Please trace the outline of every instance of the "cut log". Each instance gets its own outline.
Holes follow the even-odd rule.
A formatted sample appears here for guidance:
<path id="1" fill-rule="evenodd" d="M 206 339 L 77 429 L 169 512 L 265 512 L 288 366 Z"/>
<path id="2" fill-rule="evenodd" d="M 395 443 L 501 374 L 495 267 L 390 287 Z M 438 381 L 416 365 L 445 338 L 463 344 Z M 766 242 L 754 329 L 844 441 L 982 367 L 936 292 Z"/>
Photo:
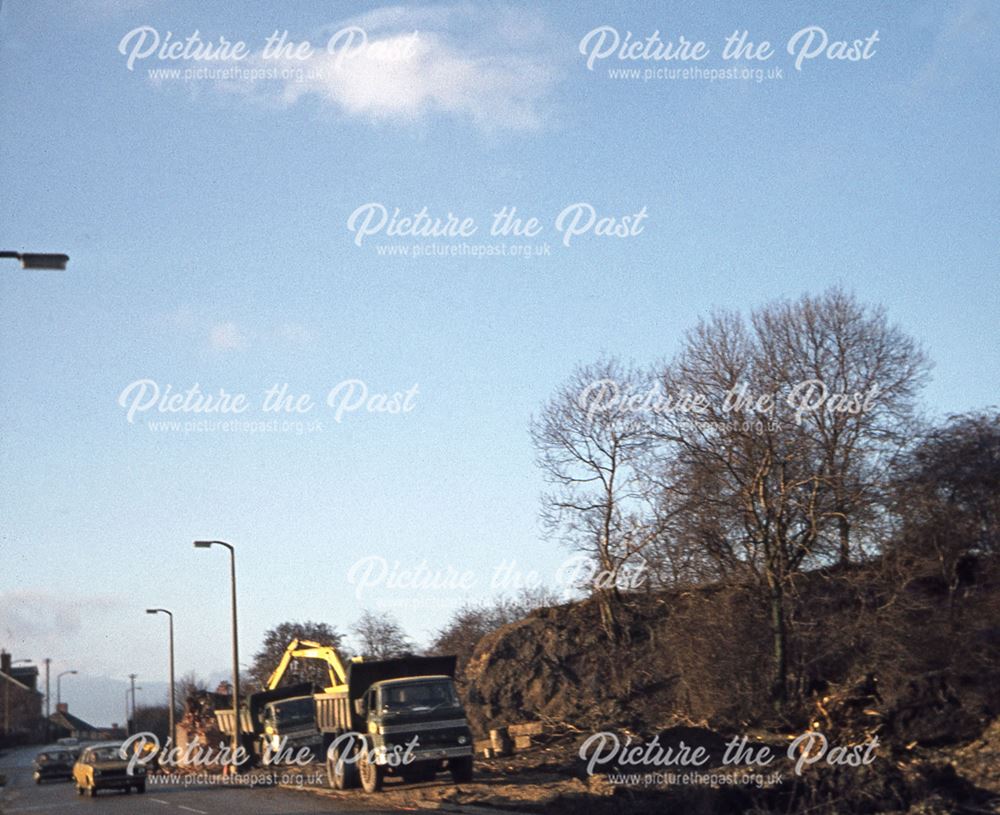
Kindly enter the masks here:
<path id="1" fill-rule="evenodd" d="M 490 738 L 494 754 L 500 756 L 507 755 L 511 750 L 511 742 L 506 728 L 498 728 L 490 731 Z"/>
<path id="2" fill-rule="evenodd" d="M 543 732 L 543 722 L 530 722 L 519 724 L 510 725 L 506 728 L 511 737 L 541 735 Z"/>

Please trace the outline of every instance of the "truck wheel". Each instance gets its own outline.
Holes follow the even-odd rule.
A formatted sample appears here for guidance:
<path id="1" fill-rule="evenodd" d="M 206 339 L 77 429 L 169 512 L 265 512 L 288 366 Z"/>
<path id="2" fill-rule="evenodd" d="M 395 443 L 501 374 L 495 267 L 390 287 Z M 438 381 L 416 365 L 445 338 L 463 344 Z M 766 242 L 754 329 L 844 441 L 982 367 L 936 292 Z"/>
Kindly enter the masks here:
<path id="1" fill-rule="evenodd" d="M 357 765 L 342 747 L 338 747 L 328 752 L 327 763 L 328 780 L 331 787 L 338 790 L 346 790 L 356 788 L 359 782 Z"/>
<path id="2" fill-rule="evenodd" d="M 375 764 L 371 759 L 369 743 L 365 741 L 362 746 L 362 751 L 358 761 L 358 771 L 363 789 L 368 794 L 380 791 L 384 781 L 386 770 L 384 765 Z"/>
<path id="3" fill-rule="evenodd" d="M 449 760 L 449 767 L 453 779 L 455 783 L 466 783 L 471 781 L 473 777 L 473 756 L 466 756 L 461 758 Z"/>
<path id="4" fill-rule="evenodd" d="M 145 782 L 141 782 L 143 783 L 137 784 L 135 789 L 138 794 L 144 794 L 146 791 L 146 786 Z"/>

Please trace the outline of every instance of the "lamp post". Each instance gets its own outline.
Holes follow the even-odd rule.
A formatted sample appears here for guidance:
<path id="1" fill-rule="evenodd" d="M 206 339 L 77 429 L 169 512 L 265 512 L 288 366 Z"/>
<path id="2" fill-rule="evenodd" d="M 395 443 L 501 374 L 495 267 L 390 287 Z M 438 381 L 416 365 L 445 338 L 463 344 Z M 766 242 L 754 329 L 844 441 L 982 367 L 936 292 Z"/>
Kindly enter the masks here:
<path id="1" fill-rule="evenodd" d="M 22 269 L 57 270 L 65 270 L 70 257 L 64 254 L 48 253 L 21 253 L 14 251 L 0 251 L 0 258 L 18 260 L 21 264 Z"/>
<path id="2" fill-rule="evenodd" d="M 232 638 L 233 688 L 233 701 L 234 723 L 232 737 L 232 761 L 234 766 L 238 765 L 237 758 L 237 752 L 240 744 L 241 728 L 241 721 L 239 703 L 239 668 L 238 645 L 237 605 L 235 559 L 235 551 L 233 546 L 227 542 L 215 540 L 200 540 L 194 542 L 195 548 L 209 548 L 215 545 L 224 547 L 229 550 L 230 558 Z"/>
<path id="3" fill-rule="evenodd" d="M 159 608 L 151 608 L 146 610 L 146 613 L 154 615 L 160 613 L 168 615 L 169 621 L 169 696 L 168 717 L 169 737 L 172 744 L 176 741 L 175 726 L 175 674 L 173 613 L 167 609 Z"/>
<path id="4" fill-rule="evenodd" d="M 77 670 L 68 670 L 62 672 L 57 675 L 57 711 L 61 701 L 61 677 L 65 675 L 75 675 L 78 673 Z"/>

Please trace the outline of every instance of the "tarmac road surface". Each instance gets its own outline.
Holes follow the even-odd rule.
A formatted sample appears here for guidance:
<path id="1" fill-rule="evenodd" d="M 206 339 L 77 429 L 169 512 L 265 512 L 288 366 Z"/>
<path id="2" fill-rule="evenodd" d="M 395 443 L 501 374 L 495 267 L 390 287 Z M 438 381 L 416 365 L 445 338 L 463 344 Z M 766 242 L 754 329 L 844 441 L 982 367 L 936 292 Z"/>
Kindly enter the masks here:
<path id="1" fill-rule="evenodd" d="M 352 813 L 392 813 L 400 810 L 379 808 L 376 801 L 343 802 L 287 788 L 257 788 L 205 785 L 186 787 L 173 784 L 161 785 L 148 782 L 146 794 L 103 791 L 95 798 L 77 796 L 72 781 L 47 781 L 39 785 L 33 781 L 31 763 L 40 746 L 12 750 L 0 756 L 0 773 L 7 776 L 6 787 L 0 787 L 0 814 L 7 815 L 227 815 L 304 815 L 323 812 Z"/>

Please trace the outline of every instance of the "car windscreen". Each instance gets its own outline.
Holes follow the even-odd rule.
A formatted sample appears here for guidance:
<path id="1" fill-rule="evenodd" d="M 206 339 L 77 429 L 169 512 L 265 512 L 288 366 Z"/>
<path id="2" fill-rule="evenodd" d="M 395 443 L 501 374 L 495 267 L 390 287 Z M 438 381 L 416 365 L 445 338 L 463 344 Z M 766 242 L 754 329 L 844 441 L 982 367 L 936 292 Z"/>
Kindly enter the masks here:
<path id="1" fill-rule="evenodd" d="M 49 751 L 41 753 L 37 756 L 37 760 L 42 763 L 55 762 L 67 762 L 73 759 L 71 755 L 68 751 Z"/>
<path id="2" fill-rule="evenodd" d="M 123 760 L 120 751 L 120 745 L 111 746 L 91 749 L 87 755 L 89 760 L 96 761 Z"/>

